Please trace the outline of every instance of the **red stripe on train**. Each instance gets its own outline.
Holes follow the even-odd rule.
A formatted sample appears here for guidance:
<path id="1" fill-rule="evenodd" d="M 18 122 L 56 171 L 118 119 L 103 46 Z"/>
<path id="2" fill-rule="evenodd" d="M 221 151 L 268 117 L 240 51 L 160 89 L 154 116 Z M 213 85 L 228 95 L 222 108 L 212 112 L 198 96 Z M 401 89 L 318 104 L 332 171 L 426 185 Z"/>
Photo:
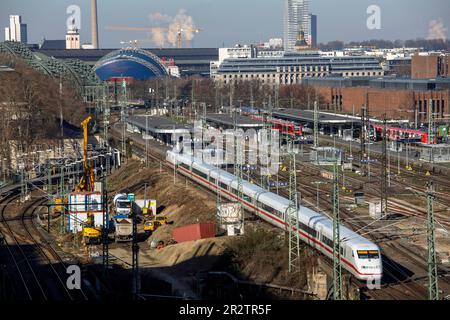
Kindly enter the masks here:
<path id="1" fill-rule="evenodd" d="M 286 226 L 285 222 L 272 216 L 271 214 L 264 211 L 250 204 L 246 200 L 241 199 L 247 206 L 271 219 L 276 221 Z M 196 177 L 203 182 L 215 189 L 219 188 L 210 182 L 201 177 L 194 173 L 182 167 L 178 167 L 178 170 L 182 170 L 188 174 Z M 320 246 L 331 254 L 333 254 L 332 250 L 325 246 L 320 242 L 301 231 L 297 230 L 299 234 Z M 341 257 L 341 261 L 342 261 L 351 267 L 356 272 L 361 275 L 367 276 L 371 276 L 382 275 L 377 273 L 363 273 L 359 272 L 353 264 L 345 259 Z M 221 192 L 226 194 L 235 200 L 239 200 L 238 197 L 221 188 L 220 187 Z M 170 165 L 173 166 L 173 164 Z"/>

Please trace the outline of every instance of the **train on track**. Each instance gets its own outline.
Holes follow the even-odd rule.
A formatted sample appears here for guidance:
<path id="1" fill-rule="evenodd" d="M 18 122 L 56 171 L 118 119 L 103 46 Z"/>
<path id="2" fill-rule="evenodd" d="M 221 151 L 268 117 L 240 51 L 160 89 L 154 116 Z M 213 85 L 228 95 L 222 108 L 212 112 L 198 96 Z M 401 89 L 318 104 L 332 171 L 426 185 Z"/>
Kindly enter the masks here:
<path id="1" fill-rule="evenodd" d="M 211 190 L 215 192 L 220 192 L 222 196 L 232 201 L 241 201 L 246 210 L 255 214 L 276 227 L 286 230 L 288 226 L 286 215 L 289 205 L 289 200 L 246 181 L 242 181 L 243 199 L 239 199 L 237 195 L 238 182 L 235 176 L 224 170 L 205 163 L 187 154 L 181 154 L 171 151 L 167 151 L 166 160 L 182 174 Z M 342 266 L 359 280 L 380 281 L 382 276 L 382 261 L 379 247 L 370 241 L 342 225 L 340 229 L 340 257 Z M 333 223 L 331 219 L 306 207 L 300 206 L 298 214 L 299 227 L 298 231 L 301 240 L 330 258 L 333 258 Z"/>

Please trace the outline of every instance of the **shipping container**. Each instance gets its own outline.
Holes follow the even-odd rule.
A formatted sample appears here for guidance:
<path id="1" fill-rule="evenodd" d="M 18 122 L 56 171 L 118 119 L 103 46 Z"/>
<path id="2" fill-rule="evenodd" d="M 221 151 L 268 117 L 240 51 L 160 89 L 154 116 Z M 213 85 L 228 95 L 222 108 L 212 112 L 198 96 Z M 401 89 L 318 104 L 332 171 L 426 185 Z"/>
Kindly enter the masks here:
<path id="1" fill-rule="evenodd" d="M 199 224 L 190 225 L 174 229 L 173 232 L 173 238 L 176 242 L 180 243 L 184 242 L 197 240 L 215 237 L 215 223 L 201 223 Z"/>

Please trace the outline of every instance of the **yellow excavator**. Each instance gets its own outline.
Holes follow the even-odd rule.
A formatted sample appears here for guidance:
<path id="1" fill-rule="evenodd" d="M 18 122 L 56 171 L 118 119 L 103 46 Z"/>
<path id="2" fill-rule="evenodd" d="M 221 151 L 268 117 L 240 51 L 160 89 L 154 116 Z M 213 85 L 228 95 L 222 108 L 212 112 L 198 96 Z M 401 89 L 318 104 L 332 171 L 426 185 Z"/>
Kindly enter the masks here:
<path id="1" fill-rule="evenodd" d="M 94 172 L 88 161 L 88 154 L 87 150 L 88 140 L 88 127 L 90 122 L 92 119 L 90 116 L 81 123 L 83 130 L 83 175 L 75 189 L 75 192 L 93 192 L 94 190 L 95 177 Z M 96 244 L 100 242 L 102 234 L 101 228 L 95 228 L 94 214 L 87 212 L 87 221 L 84 225 L 83 230 L 83 239 L 86 244 Z"/>

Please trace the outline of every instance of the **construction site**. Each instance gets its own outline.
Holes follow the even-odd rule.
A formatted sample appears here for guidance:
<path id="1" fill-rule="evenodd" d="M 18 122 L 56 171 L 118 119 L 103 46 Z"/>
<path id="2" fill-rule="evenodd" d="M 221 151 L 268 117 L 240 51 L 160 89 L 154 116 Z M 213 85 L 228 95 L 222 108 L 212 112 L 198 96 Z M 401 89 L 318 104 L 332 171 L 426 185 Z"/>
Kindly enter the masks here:
<path id="1" fill-rule="evenodd" d="M 395 118 L 372 113 L 368 95 L 365 103 L 352 112 L 331 111 L 316 88 L 299 84 L 285 88 L 257 82 L 221 84 L 198 76 L 184 77 L 174 73 L 173 63 L 166 63 L 152 53 L 136 48 L 123 48 L 107 54 L 91 68 L 80 61 L 63 61 L 33 53 L 24 45 L 11 41 L 0 44 L 0 104 L 4 116 L 0 121 L 0 154 L 1 170 L 0 201 L 0 301 L 157 301 L 161 300 L 232 301 L 317 300 L 450 300 L 450 166 L 449 117 L 437 111 L 435 100 L 429 99 L 425 123 L 405 117 Z M 159 27 L 158 32 L 175 32 L 174 45 L 181 49 L 184 35 L 204 31 L 193 25 L 189 28 Z M 97 3 L 92 0 L 93 26 L 92 44 L 98 47 Z M 109 26 L 108 30 L 155 32 L 155 28 Z"/>
<path id="2" fill-rule="evenodd" d="M 266 109 L 234 107 L 232 90 L 229 97 L 230 106 L 212 109 L 196 101 L 184 108 L 162 101 L 149 108 L 131 108 L 128 100 L 131 89 L 124 79 L 117 95 L 117 105 L 107 97 L 112 93 L 108 85 L 90 90 L 91 104 L 100 107 L 80 123 L 80 139 L 57 140 L 55 152 L 20 154 L 17 148 L 12 148 L 11 170 L 23 173 L 2 187 L 2 197 L 2 275 L 6 281 L 1 296 L 13 299 L 114 299 L 118 297 L 147 300 L 167 298 L 220 300 L 238 297 L 242 299 L 365 300 L 447 298 L 449 294 L 448 271 L 449 264 L 448 169 L 445 161 L 432 161 L 413 154 L 427 148 L 446 147 L 435 138 L 422 142 L 422 137 L 395 131 L 400 124 L 393 119 L 377 120 L 364 113 L 361 117 L 324 113 L 314 101 L 312 111 L 274 108 L 271 96 Z M 69 265 L 80 266 L 83 278 L 79 291 L 67 290 L 65 272 Z M 191 97 L 197 96 L 193 85 Z"/>

